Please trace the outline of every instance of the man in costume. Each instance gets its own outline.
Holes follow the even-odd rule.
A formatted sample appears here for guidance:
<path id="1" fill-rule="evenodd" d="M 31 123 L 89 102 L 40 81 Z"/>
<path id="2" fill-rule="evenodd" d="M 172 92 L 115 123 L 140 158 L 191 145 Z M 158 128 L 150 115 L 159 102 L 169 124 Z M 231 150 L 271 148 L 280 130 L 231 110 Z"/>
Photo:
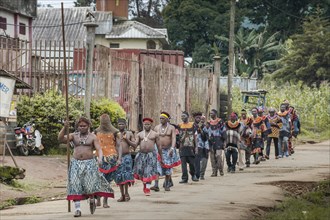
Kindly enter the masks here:
<path id="1" fill-rule="evenodd" d="M 264 108 L 262 107 L 258 107 L 258 116 L 262 118 L 262 120 L 266 127 L 266 131 L 264 132 L 263 132 L 262 136 L 263 140 L 262 143 L 260 156 L 262 156 L 261 159 L 262 161 L 266 161 L 264 160 L 269 159 L 269 156 L 267 159 L 267 157 L 264 153 L 264 143 L 267 139 L 268 134 L 272 133 L 271 126 L 266 115 L 264 115 Z"/>
<path id="2" fill-rule="evenodd" d="M 241 116 L 240 121 L 243 126 L 243 130 L 241 134 L 242 140 L 241 138 L 241 143 L 239 147 L 239 169 L 242 170 L 244 169 L 243 154 L 245 154 L 245 163 L 246 167 L 250 167 L 250 160 L 252 148 L 252 138 L 251 140 L 252 134 L 252 122 L 253 122 L 252 118 L 247 116 L 247 111 L 244 109 L 242 109 L 241 112 Z"/>
<path id="3" fill-rule="evenodd" d="M 157 156 L 156 152 L 154 148 L 156 144 L 156 142 L 159 137 L 157 133 L 151 129 L 153 121 L 151 118 L 144 118 L 143 121 L 144 130 L 138 133 L 136 137 L 136 141 L 133 142 L 124 137 L 122 138 L 130 144 L 135 147 L 140 146 L 140 149 L 135 159 L 134 169 L 133 167 L 134 178 L 143 181 L 143 190 L 146 196 L 150 196 L 150 186 L 151 182 L 157 178 Z M 157 146 L 159 154 L 161 155 L 160 158 L 162 164 L 162 150 L 160 146 Z"/>
<path id="4" fill-rule="evenodd" d="M 127 130 L 126 129 L 126 120 L 122 118 L 119 118 L 118 121 L 119 135 L 120 141 L 120 145 L 122 149 L 122 159 L 121 163 L 116 171 L 115 177 L 115 181 L 117 185 L 119 185 L 121 193 L 121 197 L 116 201 L 121 202 L 128 201 L 130 200 L 130 196 L 128 192 L 128 187 L 134 184 L 133 169 L 132 165 L 133 163 L 132 158 L 130 154 L 130 146 L 126 141 L 122 141 L 124 137 L 129 140 L 133 142 L 134 142 L 134 137 L 132 132 Z"/>
<path id="5" fill-rule="evenodd" d="M 278 114 L 281 119 L 282 125 L 282 127 L 280 127 L 279 134 L 279 148 L 278 146 L 279 152 L 279 158 L 285 157 L 284 156 L 284 154 L 287 158 L 289 156 L 288 141 L 291 134 L 291 118 L 289 113 L 286 109 L 286 104 L 284 103 L 282 103 L 280 107 L 280 111 Z"/>
<path id="6" fill-rule="evenodd" d="M 188 181 L 188 175 L 187 164 L 189 164 L 189 173 L 191 174 L 193 182 L 194 181 L 198 181 L 198 180 L 195 175 L 195 164 L 194 166 L 195 160 L 195 144 L 194 129 L 193 122 L 188 122 L 189 116 L 189 114 L 186 111 L 182 112 L 181 117 L 182 123 L 178 124 L 179 130 L 180 146 L 179 150 L 181 162 L 182 174 L 182 180 L 178 183 L 187 183 Z"/>
<path id="7" fill-rule="evenodd" d="M 110 197 L 114 197 L 113 191 L 105 178 L 98 170 L 98 163 L 101 167 L 103 154 L 98 140 L 95 134 L 89 132 L 90 126 L 90 122 L 87 118 L 79 117 L 77 124 L 77 128 L 78 132 L 70 133 L 68 138 L 65 134 L 67 129 L 69 129 L 69 123 L 67 120 L 64 126 L 58 136 L 58 140 L 63 143 L 67 143 L 68 141 L 72 141 L 74 146 L 73 158 L 71 160 L 68 173 L 67 196 L 67 200 L 73 200 L 75 205 L 75 212 L 74 217 L 81 217 L 80 200 L 89 198 L 90 200 L 91 213 L 94 213 L 96 206 L 94 197 L 97 196 Z M 94 159 L 93 150 L 94 148 L 98 153 L 99 157 L 97 161 Z"/>
<path id="8" fill-rule="evenodd" d="M 196 172 L 196 177 L 201 179 L 202 180 L 206 179 L 205 178 L 205 173 L 206 171 L 209 154 L 209 144 L 208 140 L 209 136 L 208 126 L 205 124 L 206 120 L 206 117 L 202 114 L 199 126 L 195 134 L 196 136 L 197 150 L 196 163 L 196 169 L 198 169 L 197 167 L 200 167 L 200 173 Z"/>
<path id="9" fill-rule="evenodd" d="M 227 166 L 228 167 L 227 171 L 233 173 L 235 173 L 236 169 L 236 165 L 238 157 L 238 149 L 240 142 L 241 137 L 240 134 L 242 127 L 241 123 L 238 121 L 238 117 L 236 113 L 232 112 L 230 116 L 230 120 L 229 120 L 225 123 L 226 125 L 226 146 L 225 151 Z"/>
<path id="10" fill-rule="evenodd" d="M 291 133 L 288 142 L 289 153 L 290 155 L 294 153 L 294 147 L 292 141 L 294 136 L 296 139 L 298 134 L 299 134 L 300 130 L 300 123 L 299 116 L 297 112 L 293 106 L 291 106 L 288 100 L 286 100 L 282 103 L 286 106 L 286 109 L 290 115 L 291 123 Z"/>
<path id="11" fill-rule="evenodd" d="M 216 177 L 219 169 L 219 171 L 221 176 L 225 175 L 224 174 L 223 170 L 224 166 L 224 161 L 223 157 L 224 153 L 225 129 L 224 123 L 222 119 L 217 117 L 217 111 L 213 108 L 210 112 L 210 116 L 211 118 L 209 122 L 210 126 L 209 131 L 210 156 L 212 168 L 212 173 L 211 177 Z"/>
<path id="12" fill-rule="evenodd" d="M 279 130 L 282 125 L 281 119 L 280 118 L 276 113 L 274 108 L 270 108 L 269 111 L 269 115 L 267 116 L 269 123 L 270 123 L 272 132 L 269 134 L 268 135 L 267 139 L 266 154 L 265 156 L 268 160 L 270 156 L 270 150 L 271 142 L 273 139 L 275 150 L 275 159 L 278 159 L 279 154 L 278 150 L 278 146 Z"/>
<path id="13" fill-rule="evenodd" d="M 259 164 L 261 160 L 262 156 L 263 138 L 263 134 L 267 129 L 265 123 L 264 123 L 262 118 L 258 116 L 258 110 L 257 108 L 253 108 L 252 111 L 252 116 L 253 121 L 252 126 L 252 153 L 254 156 L 254 164 Z"/>
<path id="14" fill-rule="evenodd" d="M 120 135 L 118 130 L 112 125 L 110 118 L 108 114 L 102 114 L 100 117 L 100 126 L 94 131 L 99 141 L 102 150 L 103 156 L 100 156 L 96 151 L 96 156 L 102 158 L 102 165 L 99 170 L 103 173 L 109 184 L 115 179 L 116 171 L 118 167 L 121 162 L 122 154 L 122 149 L 119 142 L 120 138 L 116 136 Z M 106 197 L 104 197 L 103 202 L 103 208 L 109 208 L 108 202 Z M 98 198 L 97 205 L 101 205 L 100 202 L 100 198 Z"/>
<path id="15" fill-rule="evenodd" d="M 161 164 L 161 175 L 165 175 L 165 181 L 163 186 L 164 186 L 165 191 L 170 191 L 171 183 L 172 168 L 180 165 L 181 161 L 178 154 L 176 150 L 176 132 L 174 126 L 173 126 L 169 123 L 169 119 L 170 117 L 169 113 L 163 111 L 160 115 L 160 124 L 155 127 L 154 131 L 158 133 L 159 138 L 157 140 L 157 146 L 160 146 L 162 149 L 162 156 L 163 160 Z"/>

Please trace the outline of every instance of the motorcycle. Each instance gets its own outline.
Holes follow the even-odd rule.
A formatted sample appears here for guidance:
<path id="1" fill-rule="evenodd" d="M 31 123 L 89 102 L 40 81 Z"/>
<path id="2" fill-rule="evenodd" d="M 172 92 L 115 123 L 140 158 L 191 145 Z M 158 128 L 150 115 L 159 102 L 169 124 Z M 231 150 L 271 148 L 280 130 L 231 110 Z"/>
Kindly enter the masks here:
<path id="1" fill-rule="evenodd" d="M 13 130 L 15 131 L 16 145 L 21 155 L 26 156 L 27 156 L 32 153 L 41 154 L 42 154 L 44 147 L 41 142 L 42 138 L 42 136 L 39 130 L 35 129 L 35 124 L 31 122 L 29 122 L 25 124 L 24 123 L 23 127 L 17 127 Z"/>

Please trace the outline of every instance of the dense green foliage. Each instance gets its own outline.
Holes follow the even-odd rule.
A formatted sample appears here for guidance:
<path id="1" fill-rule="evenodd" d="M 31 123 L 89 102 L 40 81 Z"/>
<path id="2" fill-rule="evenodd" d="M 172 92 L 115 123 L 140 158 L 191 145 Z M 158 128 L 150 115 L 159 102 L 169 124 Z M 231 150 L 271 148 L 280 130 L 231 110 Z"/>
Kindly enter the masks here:
<path id="1" fill-rule="evenodd" d="M 100 116 L 103 114 L 107 114 L 110 116 L 112 124 L 116 127 L 118 118 L 125 118 L 126 114 L 122 107 L 116 102 L 105 98 L 98 100 L 93 100 L 91 104 L 91 113 L 92 125 L 93 129 L 95 129 L 99 126 L 100 122 Z"/>
<path id="2" fill-rule="evenodd" d="M 97 0 L 76 0 L 74 3 L 75 7 L 83 7 L 90 6 L 92 2 L 93 3 L 94 3 L 95 5 L 96 1 Z"/>
<path id="3" fill-rule="evenodd" d="M 235 63 L 236 70 L 236 74 L 240 76 L 246 76 L 250 77 L 253 75 L 257 78 L 262 78 L 264 73 L 273 71 L 275 69 L 278 62 L 279 55 L 281 54 L 283 48 L 281 44 L 277 38 L 279 32 L 269 35 L 266 28 L 261 32 L 259 33 L 255 30 L 248 30 L 241 27 L 235 35 L 234 41 Z M 229 39 L 223 35 L 219 36 L 218 35 L 214 36 L 220 41 L 223 42 L 226 49 L 228 48 Z M 225 53 L 221 56 L 227 56 Z"/>
<path id="4" fill-rule="evenodd" d="M 42 142 L 47 152 L 50 148 L 57 147 L 59 144 L 57 138 L 59 132 L 63 126 L 63 121 L 66 117 L 66 111 L 65 98 L 59 93 L 52 91 L 48 91 L 43 94 L 37 94 L 32 97 L 25 96 L 21 96 L 20 100 L 17 104 L 18 116 L 18 124 L 21 126 L 34 118 L 34 122 L 41 133 L 43 135 Z M 119 117 L 125 117 L 125 112 L 118 103 L 106 99 L 96 100 L 94 99 L 91 104 L 91 111 L 92 129 L 95 129 L 99 124 L 99 116 L 104 113 L 109 114 L 114 123 Z M 83 115 L 83 102 L 73 97 L 69 97 L 69 119 L 72 123 L 80 116 Z M 73 130 L 74 122 L 72 125 L 72 132 Z"/>
<path id="5" fill-rule="evenodd" d="M 267 95 L 266 104 L 266 108 L 273 107 L 278 110 L 281 103 L 285 100 L 289 100 L 290 104 L 296 108 L 300 117 L 302 134 L 314 138 L 329 138 L 330 114 L 330 106 L 329 102 L 330 98 L 330 93 L 329 84 L 321 84 L 319 88 L 305 86 L 301 82 L 296 84 L 294 83 L 290 84 L 288 83 L 282 86 L 270 84 L 262 84 L 264 89 L 268 91 Z M 235 87 L 233 97 L 233 110 L 239 113 L 243 106 L 242 97 L 238 88 Z"/>
<path id="6" fill-rule="evenodd" d="M 303 27 L 303 33 L 294 35 L 292 38 L 292 44 L 287 53 L 281 60 L 282 67 L 274 73 L 274 77 L 278 80 L 285 82 L 289 80 L 298 81 L 302 81 L 309 85 L 315 84 L 318 85 L 323 81 L 330 80 L 330 21 L 319 17 L 320 16 L 312 16 L 309 20 L 304 22 Z"/>
<path id="7" fill-rule="evenodd" d="M 271 220 L 294 219 L 316 219 L 314 220 L 330 219 L 330 203 L 329 205 L 330 197 L 330 181 L 328 180 L 322 182 L 311 192 L 305 194 L 300 197 L 296 198 L 291 198 L 287 199 L 276 207 L 274 211 L 269 213 L 265 216 L 262 217 L 262 219 Z"/>
<path id="8" fill-rule="evenodd" d="M 22 126 L 33 118 L 34 118 L 34 122 L 39 130 L 43 136 L 42 141 L 46 149 L 50 147 L 56 147 L 58 144 L 57 137 L 60 130 L 63 126 L 61 121 L 66 118 L 66 110 L 65 98 L 60 94 L 54 91 L 48 91 L 43 94 L 36 94 L 31 97 L 25 96 L 21 96 L 20 100 L 17 104 L 18 118 L 18 124 Z M 82 102 L 70 96 L 69 101 L 69 107 L 70 111 L 69 114 L 70 120 L 73 120 L 79 116 L 83 114 L 83 109 Z"/>

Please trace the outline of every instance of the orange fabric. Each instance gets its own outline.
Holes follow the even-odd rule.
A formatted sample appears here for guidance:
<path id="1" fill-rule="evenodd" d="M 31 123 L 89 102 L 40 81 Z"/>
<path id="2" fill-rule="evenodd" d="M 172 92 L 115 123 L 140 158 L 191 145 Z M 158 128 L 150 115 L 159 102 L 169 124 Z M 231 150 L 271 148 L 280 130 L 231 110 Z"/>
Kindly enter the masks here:
<path id="1" fill-rule="evenodd" d="M 212 118 L 209 122 L 211 125 L 216 125 L 222 120 L 220 118 L 216 118 L 216 119 L 213 120 Z"/>
<path id="2" fill-rule="evenodd" d="M 117 155 L 116 147 L 115 138 L 113 133 L 106 134 L 102 133 L 97 133 L 97 137 L 99 141 L 103 154 L 103 156 L 108 156 Z M 96 154 L 98 157 L 98 153 L 96 150 Z"/>
<path id="3" fill-rule="evenodd" d="M 182 129 L 188 129 L 193 128 L 193 122 L 189 122 L 187 123 L 183 123 L 179 124 L 179 127 Z"/>

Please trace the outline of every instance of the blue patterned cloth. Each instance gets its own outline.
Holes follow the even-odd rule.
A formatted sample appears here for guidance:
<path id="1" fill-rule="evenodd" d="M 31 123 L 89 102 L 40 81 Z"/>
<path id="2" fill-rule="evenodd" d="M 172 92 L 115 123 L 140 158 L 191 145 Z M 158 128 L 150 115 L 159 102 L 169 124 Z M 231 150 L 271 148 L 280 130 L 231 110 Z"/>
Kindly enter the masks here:
<path id="1" fill-rule="evenodd" d="M 98 171 L 98 167 L 97 163 L 95 159 L 83 160 L 79 160 L 72 158 L 70 164 L 68 173 L 67 194 L 67 200 L 81 200 L 89 198 L 91 196 L 95 196 L 114 197 L 113 191 L 109 184 L 102 174 Z"/>
<path id="2" fill-rule="evenodd" d="M 106 179 L 109 183 L 115 179 L 116 174 L 115 170 L 116 171 L 118 167 L 116 166 L 118 157 L 116 156 L 118 155 L 114 155 L 110 156 L 103 156 L 102 161 L 102 166 L 101 164 L 100 170 L 103 174 Z"/>
<path id="3" fill-rule="evenodd" d="M 156 179 L 157 177 L 157 155 L 155 151 L 151 151 L 153 152 L 144 153 L 140 152 L 136 155 L 135 162 L 133 170 L 134 174 L 134 178 L 140 180 L 144 182 L 150 182 Z"/>
<path id="4" fill-rule="evenodd" d="M 179 156 L 176 150 L 177 149 L 173 149 L 173 153 L 171 157 L 170 154 L 171 148 L 166 148 L 168 149 L 162 149 L 163 164 L 161 165 L 162 171 L 162 175 L 171 175 L 173 169 L 171 168 L 181 165 L 181 161 Z"/>
<path id="5" fill-rule="evenodd" d="M 122 156 L 122 161 L 120 165 L 116 171 L 115 178 L 115 180 L 116 184 L 121 185 L 125 185 L 123 184 L 130 183 L 128 184 L 134 183 L 133 171 L 132 166 L 133 163 L 132 158 L 130 154 L 127 154 Z"/>

